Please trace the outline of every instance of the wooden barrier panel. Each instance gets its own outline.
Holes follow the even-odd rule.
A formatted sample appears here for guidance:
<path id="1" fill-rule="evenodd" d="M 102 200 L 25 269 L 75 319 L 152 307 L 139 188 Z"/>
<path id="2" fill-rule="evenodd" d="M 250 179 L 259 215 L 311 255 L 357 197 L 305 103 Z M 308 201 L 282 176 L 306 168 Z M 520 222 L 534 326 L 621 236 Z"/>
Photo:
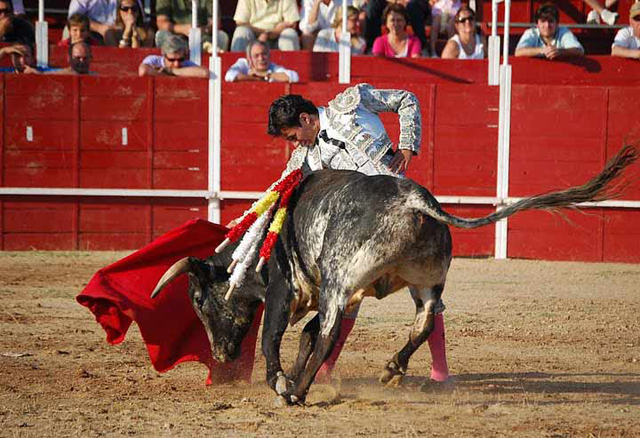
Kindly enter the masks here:
<path id="1" fill-rule="evenodd" d="M 3 168 L 3 185 L 13 187 L 73 187 L 75 183 L 75 172 L 77 157 L 76 145 L 78 101 L 78 78 L 70 76 L 26 76 L 9 74 L 4 76 L 6 84 L 4 95 L 4 120 L 5 136 Z"/>
<path id="2" fill-rule="evenodd" d="M 167 78 L 154 78 L 154 85 L 150 92 L 153 97 L 153 107 L 152 114 L 154 138 L 159 145 L 157 149 L 164 152 L 158 158 L 154 154 L 152 187 L 158 189 L 206 189 L 208 166 L 207 162 L 208 140 L 208 82 L 200 79 Z M 169 150 L 172 154 L 176 153 L 177 160 L 167 160 Z M 176 141 L 167 140 L 165 134 Z"/>
<path id="3" fill-rule="evenodd" d="M 0 163 L 3 187 L 40 187 L 206 189 L 208 158 L 208 82 L 197 79 L 164 78 L 27 76 L 1 75 L 3 107 Z M 521 84 L 513 86 L 511 131 L 510 196 L 524 196 L 581 183 L 601 169 L 607 159 L 617 151 L 624 140 L 639 138 L 635 113 L 640 90 L 627 86 L 545 86 Z M 207 203 L 205 199 L 5 196 L 0 199 L 0 232 L 2 249 L 134 249 L 192 217 L 207 218 Z M 498 88 L 476 83 L 407 81 L 401 86 L 415 93 L 420 101 L 423 124 L 421 153 L 413 159 L 408 175 L 439 196 L 495 196 L 497 150 Z M 262 191 L 281 175 L 293 145 L 266 135 L 268 105 L 280 95 L 297 92 L 321 106 L 347 86 L 331 82 L 291 84 L 224 84 L 222 100 L 222 190 Z M 587 209 L 587 215 L 576 212 L 564 213 L 570 222 L 544 212 L 523 213 L 509 220 L 508 256 L 560 260 L 638 261 L 637 209 Z M 489 226 L 474 230 L 452 229 L 455 255 L 493 255 L 495 227 Z M 241 215 L 251 204 L 252 200 L 221 200 L 223 224 Z M 490 205 L 444 205 L 445 210 L 466 217 L 484 216 L 495 209 Z M 398 138 L 399 128 L 396 114 L 380 114 L 393 141 Z M 397 81 L 384 76 L 368 78 L 378 88 L 398 87 Z M 640 200 L 640 183 L 634 182 L 625 193 L 624 199 Z M 638 164 L 629 173 L 638 172 Z"/>

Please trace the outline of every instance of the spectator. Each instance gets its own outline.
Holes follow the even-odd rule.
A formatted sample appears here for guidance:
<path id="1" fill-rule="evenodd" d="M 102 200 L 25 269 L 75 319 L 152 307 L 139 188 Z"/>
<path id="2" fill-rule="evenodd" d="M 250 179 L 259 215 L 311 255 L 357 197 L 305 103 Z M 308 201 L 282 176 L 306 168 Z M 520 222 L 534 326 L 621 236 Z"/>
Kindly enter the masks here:
<path id="1" fill-rule="evenodd" d="M 431 10 L 431 22 L 430 47 L 432 56 L 437 58 L 436 45 L 437 40 L 440 34 L 445 33 L 448 39 L 453 37 L 455 33 L 455 28 L 454 19 L 461 6 L 460 0 L 430 0 Z"/>
<path id="2" fill-rule="evenodd" d="M 91 47 L 86 41 L 80 41 L 69 44 L 68 55 L 69 67 L 55 71 L 53 74 L 89 75 L 94 75 L 95 73 L 90 71 L 90 66 L 92 58 Z"/>
<path id="3" fill-rule="evenodd" d="M 16 17 L 13 13 L 13 6 L 11 0 L 0 0 L 0 42 L 4 42 L 8 43 L 19 42 L 27 44 L 35 44 L 35 33 L 31 24 L 22 18 Z"/>
<path id="4" fill-rule="evenodd" d="M 417 37 L 408 34 L 406 30 L 408 19 L 407 11 L 405 7 L 398 3 L 390 3 L 385 9 L 383 16 L 385 25 L 389 32 L 385 35 L 376 38 L 372 50 L 373 56 L 398 57 L 410 57 L 415 58 L 420 56 L 421 50 L 421 43 Z"/>
<path id="5" fill-rule="evenodd" d="M 90 29 L 94 34 L 94 36 L 103 40 L 107 32 L 115 27 L 117 4 L 117 0 L 71 0 L 69 7 L 68 18 L 75 14 L 82 14 L 87 16 L 90 20 Z M 68 37 L 66 28 L 63 34 L 64 38 Z"/>
<path id="6" fill-rule="evenodd" d="M 636 59 L 640 59 L 640 2 L 636 2 L 631 6 L 629 14 L 629 20 L 630 26 L 620 29 L 616 35 L 612 47 L 612 55 L 616 56 Z"/>
<path id="7" fill-rule="evenodd" d="M 383 22 L 383 14 L 388 4 L 396 1 L 394 0 L 368 0 L 366 4 L 366 21 L 364 29 L 365 33 L 365 38 L 368 52 L 371 52 L 375 41 L 381 34 L 381 29 Z M 419 40 L 423 49 L 423 56 L 428 56 L 428 42 L 425 31 L 425 16 L 429 13 L 426 4 L 426 0 L 398 0 L 406 9 L 408 20 L 412 27 L 414 34 Z"/>
<path id="8" fill-rule="evenodd" d="M 592 9 L 587 16 L 587 23 L 592 24 L 600 24 L 600 20 L 604 21 L 607 25 L 612 26 L 615 24 L 618 18 L 618 14 L 612 12 L 608 9 L 616 3 L 617 3 L 617 0 L 606 0 L 604 7 L 598 0 L 583 0 L 586 4 L 590 6 Z"/>
<path id="9" fill-rule="evenodd" d="M 295 27 L 300 18 L 296 0 L 271 0 L 267 2 L 263 0 L 239 0 L 234 17 L 237 26 L 233 35 L 231 46 L 231 51 L 245 51 L 249 42 L 257 39 L 270 45 L 270 47 L 285 51 L 300 50 L 298 36 Z"/>
<path id="10" fill-rule="evenodd" d="M 536 28 L 531 28 L 525 31 L 519 41 L 515 51 L 515 56 L 536 57 L 545 57 L 551 60 L 564 57 L 577 56 L 584 56 L 584 50 L 582 46 L 570 30 L 564 27 L 559 26 L 559 12 L 556 6 L 551 3 L 545 3 L 539 7 L 535 14 Z"/>
<path id="11" fill-rule="evenodd" d="M 246 58 L 239 58 L 229 69 L 225 75 L 225 81 L 230 82 L 253 81 L 278 82 L 298 82 L 299 78 L 297 72 L 290 70 L 270 62 L 270 51 L 268 45 L 262 41 L 254 40 L 248 45 L 246 50 L 247 54 Z"/>
<path id="12" fill-rule="evenodd" d="M 150 55 L 145 58 L 140 65 L 138 72 L 139 76 L 149 76 L 164 75 L 186 77 L 190 77 L 209 78 L 209 71 L 207 68 L 200 66 L 187 59 L 189 54 L 187 42 L 181 37 L 177 35 L 169 35 L 164 41 L 161 48 L 162 56 L 154 55 Z"/>
<path id="13" fill-rule="evenodd" d="M 158 30 L 156 34 L 156 45 L 161 48 L 165 40 L 169 35 L 174 34 L 182 35 L 187 40 L 192 26 L 192 2 L 188 0 L 157 0 L 156 7 L 156 23 Z M 212 2 L 209 0 L 200 0 L 197 11 L 198 19 L 198 25 L 201 29 L 203 46 L 209 51 L 212 39 Z M 229 44 L 229 36 L 222 30 L 218 30 L 217 34 L 218 46 L 218 50 L 223 51 L 227 51 Z"/>
<path id="14" fill-rule="evenodd" d="M 121 48 L 132 47 L 130 48 L 149 47 L 153 47 L 154 43 L 154 31 L 144 24 L 143 15 L 136 0 L 118 0 L 118 8 L 116 17 L 115 26 L 107 31 L 105 35 L 105 44 L 111 46 L 117 46 Z"/>
<path id="15" fill-rule="evenodd" d="M 315 52 L 335 52 L 339 51 L 339 43 L 342 32 L 342 13 L 339 7 L 336 12 L 332 27 L 327 29 L 320 30 L 316 39 L 313 50 Z M 366 46 L 366 42 L 360 35 L 360 22 L 359 18 L 360 12 L 357 8 L 348 5 L 347 12 L 347 30 L 351 35 L 351 48 L 352 54 L 357 55 L 363 54 Z"/>
<path id="16" fill-rule="evenodd" d="M 58 42 L 58 47 L 68 47 L 72 43 L 84 40 L 91 45 L 100 45 L 101 41 L 93 36 L 90 31 L 90 20 L 86 15 L 80 14 L 74 14 L 68 18 L 66 27 L 67 26 L 69 37 L 63 39 Z"/>
<path id="17" fill-rule="evenodd" d="M 0 67 L 0 72 L 5 73 L 13 73 L 36 74 L 56 71 L 60 69 L 48 67 L 37 67 L 34 53 L 35 51 L 32 45 L 21 43 L 13 43 L 12 45 L 0 48 L 0 59 L 7 55 L 11 56 L 12 63 L 13 67 Z"/>
<path id="18" fill-rule="evenodd" d="M 458 11 L 455 16 L 455 23 L 456 35 L 449 39 L 444 48 L 442 54 L 442 58 L 447 59 L 484 59 L 486 43 L 484 36 L 481 35 L 476 26 L 475 12 L 468 5 L 463 5 Z"/>
<path id="19" fill-rule="evenodd" d="M 337 11 L 341 8 L 342 0 L 302 0 L 302 4 L 299 27 L 302 34 L 300 38 L 301 46 L 303 50 L 312 50 L 318 34 L 321 30 L 327 29 L 331 29 L 336 17 Z"/>

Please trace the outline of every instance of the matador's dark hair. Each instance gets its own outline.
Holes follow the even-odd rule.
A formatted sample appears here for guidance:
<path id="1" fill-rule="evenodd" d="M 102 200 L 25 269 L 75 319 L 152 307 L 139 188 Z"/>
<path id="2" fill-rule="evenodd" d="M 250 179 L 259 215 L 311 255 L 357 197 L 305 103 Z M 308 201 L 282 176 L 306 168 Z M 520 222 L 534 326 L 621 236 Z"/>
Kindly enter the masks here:
<path id="1" fill-rule="evenodd" d="M 312 102 L 299 95 L 293 94 L 279 97 L 270 105 L 269 114 L 268 127 L 267 131 L 270 136 L 278 136 L 282 134 L 282 129 L 301 126 L 300 119 L 300 114 L 305 113 L 313 115 L 318 115 L 318 109 Z"/>

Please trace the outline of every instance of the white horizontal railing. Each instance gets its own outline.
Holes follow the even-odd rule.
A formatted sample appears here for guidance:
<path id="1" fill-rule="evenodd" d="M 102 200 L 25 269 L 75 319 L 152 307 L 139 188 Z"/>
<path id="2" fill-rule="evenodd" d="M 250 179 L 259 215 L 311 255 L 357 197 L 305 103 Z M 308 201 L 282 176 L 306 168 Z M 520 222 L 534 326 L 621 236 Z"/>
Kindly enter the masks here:
<path id="1" fill-rule="evenodd" d="M 0 196 L 81 196 L 104 197 L 172 197 L 214 199 L 220 200 L 235 199 L 255 200 L 263 196 L 265 192 L 253 191 L 224 191 L 217 192 L 205 190 L 175 190 L 153 189 L 103 189 L 81 188 L 12 188 L 0 187 Z M 503 206 L 510 205 L 522 199 L 517 197 L 510 197 L 502 199 L 497 197 L 459 196 L 443 195 L 445 196 L 435 196 L 439 203 L 447 205 L 480 205 Z M 598 202 L 586 202 L 579 205 L 586 207 L 611 208 L 640 208 L 640 201 L 624 200 L 610 200 Z"/>

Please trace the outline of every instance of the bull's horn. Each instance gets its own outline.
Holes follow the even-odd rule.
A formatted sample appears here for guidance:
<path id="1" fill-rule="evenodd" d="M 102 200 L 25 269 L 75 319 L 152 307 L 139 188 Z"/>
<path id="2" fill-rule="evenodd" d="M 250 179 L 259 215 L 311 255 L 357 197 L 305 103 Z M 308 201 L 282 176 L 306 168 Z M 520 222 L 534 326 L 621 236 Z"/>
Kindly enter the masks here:
<path id="1" fill-rule="evenodd" d="M 215 253 L 219 253 L 231 242 L 229 238 L 225 238 L 225 240 L 215 249 Z"/>
<path id="2" fill-rule="evenodd" d="M 156 297 L 165 286 L 173 280 L 177 276 L 190 270 L 190 263 L 188 257 L 185 257 L 172 265 L 164 274 L 159 281 L 151 295 L 152 299 Z"/>

